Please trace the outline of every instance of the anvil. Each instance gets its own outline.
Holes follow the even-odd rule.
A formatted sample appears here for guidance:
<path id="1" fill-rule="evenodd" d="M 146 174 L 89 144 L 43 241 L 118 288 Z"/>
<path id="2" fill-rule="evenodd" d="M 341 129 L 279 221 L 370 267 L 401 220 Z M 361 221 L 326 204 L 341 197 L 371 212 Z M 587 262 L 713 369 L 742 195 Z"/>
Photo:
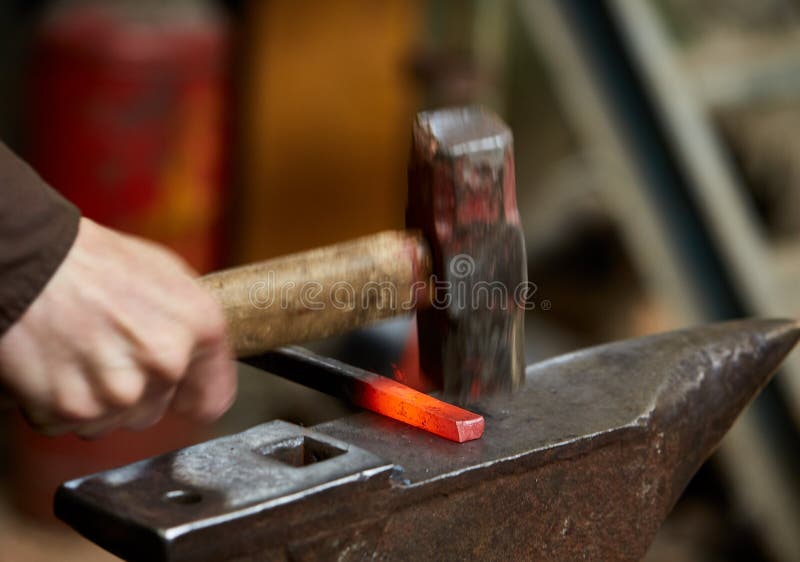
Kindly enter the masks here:
<path id="1" fill-rule="evenodd" d="M 275 421 L 175 452 L 65 483 L 56 494 L 55 513 L 88 538 L 125 559 L 182 561 L 259 560 L 638 560 L 643 556 L 659 526 L 696 470 L 710 455 L 734 420 L 765 384 L 800 337 L 800 324 L 787 320 L 741 320 L 590 347 L 527 367 L 524 387 L 514 393 L 485 399 L 472 407 L 486 418 L 483 438 L 460 445 L 366 411 L 308 428 Z"/>

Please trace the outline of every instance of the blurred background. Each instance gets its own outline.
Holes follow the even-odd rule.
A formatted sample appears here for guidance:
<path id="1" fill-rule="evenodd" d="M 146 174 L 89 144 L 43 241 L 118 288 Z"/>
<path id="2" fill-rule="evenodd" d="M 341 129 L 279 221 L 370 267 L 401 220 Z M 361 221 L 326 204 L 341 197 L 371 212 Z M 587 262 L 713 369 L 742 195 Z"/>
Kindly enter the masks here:
<path id="1" fill-rule="evenodd" d="M 611 340 L 744 315 L 799 317 L 800 301 L 800 0 L 324 0 L 130 0 L 66 1 L 0 0 L 0 137 L 95 221 L 168 244 L 202 272 L 403 226 L 406 166 L 413 115 L 422 108 L 476 102 L 500 112 L 514 130 L 518 193 L 537 308 L 527 317 L 528 361 Z M 796 352 L 689 486 L 648 553 L 649 562 L 800 561 L 800 358 Z M 242 369 L 240 399 L 215 428 L 197 428 L 173 418 L 144 433 L 121 432 L 95 442 L 37 436 L 9 409 L 0 414 L 0 560 L 109 560 L 113 558 L 51 519 L 52 490 L 62 481 L 277 418 L 309 424 L 346 412 L 345 406 L 279 379 Z M 377 371 L 402 360 L 410 322 L 401 320 L 320 346 Z"/>

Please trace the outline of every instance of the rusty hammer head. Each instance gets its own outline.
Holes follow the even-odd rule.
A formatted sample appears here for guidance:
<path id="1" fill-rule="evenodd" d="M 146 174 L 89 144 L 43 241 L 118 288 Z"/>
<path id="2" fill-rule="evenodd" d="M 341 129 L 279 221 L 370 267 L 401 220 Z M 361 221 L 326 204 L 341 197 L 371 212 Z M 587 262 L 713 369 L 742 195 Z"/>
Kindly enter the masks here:
<path id="1" fill-rule="evenodd" d="M 524 366 L 524 298 L 527 278 L 524 245 L 516 202 L 511 131 L 498 116 L 481 107 L 465 107 L 419 113 L 415 122 L 409 172 L 407 227 L 421 230 L 429 243 L 433 260 L 432 307 L 418 311 L 418 331 L 421 369 L 444 389 L 446 395 L 462 402 L 500 390 L 511 390 L 522 381 Z"/>

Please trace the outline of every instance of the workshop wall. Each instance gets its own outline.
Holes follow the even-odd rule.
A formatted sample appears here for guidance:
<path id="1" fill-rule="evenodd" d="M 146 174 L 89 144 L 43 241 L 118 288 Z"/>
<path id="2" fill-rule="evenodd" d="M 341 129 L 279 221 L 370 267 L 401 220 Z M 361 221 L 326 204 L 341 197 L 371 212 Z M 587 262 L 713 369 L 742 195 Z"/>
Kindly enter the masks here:
<path id="1" fill-rule="evenodd" d="M 246 6 L 242 47 L 239 178 L 241 191 L 233 209 L 234 262 L 245 262 L 295 251 L 403 225 L 406 188 L 405 170 L 410 143 L 410 126 L 416 107 L 417 94 L 409 68 L 420 15 L 418 1 L 398 0 L 381 1 L 359 0 L 347 2 L 251 2 Z"/>

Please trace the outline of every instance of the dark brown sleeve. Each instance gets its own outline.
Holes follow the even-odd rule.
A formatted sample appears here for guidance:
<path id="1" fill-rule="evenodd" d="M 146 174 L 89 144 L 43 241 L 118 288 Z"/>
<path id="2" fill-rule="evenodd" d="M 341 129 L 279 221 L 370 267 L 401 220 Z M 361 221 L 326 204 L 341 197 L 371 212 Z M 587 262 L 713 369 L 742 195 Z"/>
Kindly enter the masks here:
<path id="1" fill-rule="evenodd" d="M 77 234 L 80 214 L 77 209 L 47 185 L 36 173 L 0 142 L 0 336 L 20 317 L 45 286 L 65 257 Z"/>

